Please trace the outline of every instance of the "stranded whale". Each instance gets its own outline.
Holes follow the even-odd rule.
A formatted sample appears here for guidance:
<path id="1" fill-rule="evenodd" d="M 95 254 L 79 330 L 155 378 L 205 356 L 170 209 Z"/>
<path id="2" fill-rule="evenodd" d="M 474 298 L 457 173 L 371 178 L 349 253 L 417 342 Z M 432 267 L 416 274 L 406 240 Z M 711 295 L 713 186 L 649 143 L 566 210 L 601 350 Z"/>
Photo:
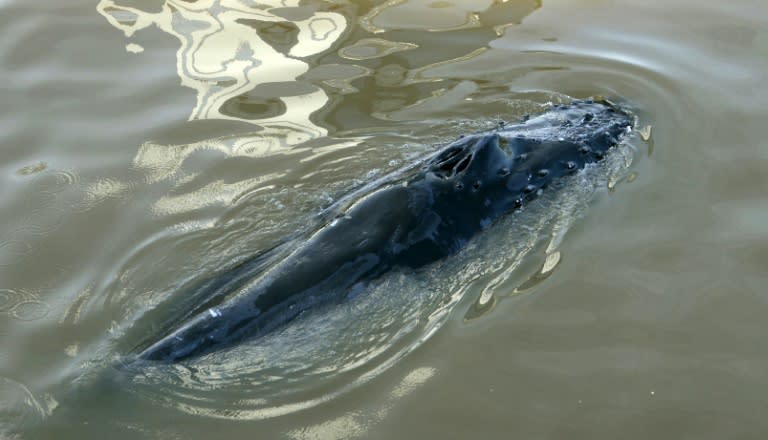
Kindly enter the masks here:
<path id="1" fill-rule="evenodd" d="M 503 215 L 516 211 L 538 196 L 560 178 L 599 161 L 631 131 L 635 117 L 607 102 L 575 101 L 566 105 L 557 105 L 541 115 L 489 131 L 465 136 L 451 143 L 401 179 L 371 193 L 352 204 L 342 215 L 321 228 L 283 259 L 267 268 L 236 268 L 208 284 L 212 292 L 232 294 L 231 298 L 194 316 L 161 339 L 152 343 L 138 354 L 139 359 L 172 362 L 217 351 L 270 331 L 314 306 L 342 299 L 371 280 L 394 268 L 419 268 L 459 251 L 473 237 Z"/>

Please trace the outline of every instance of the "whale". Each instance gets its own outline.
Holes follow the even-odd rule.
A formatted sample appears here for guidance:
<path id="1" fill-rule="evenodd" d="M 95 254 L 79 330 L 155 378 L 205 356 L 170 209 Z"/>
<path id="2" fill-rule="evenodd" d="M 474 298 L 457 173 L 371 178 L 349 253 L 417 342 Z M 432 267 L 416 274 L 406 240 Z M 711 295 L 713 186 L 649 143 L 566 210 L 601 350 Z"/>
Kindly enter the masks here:
<path id="1" fill-rule="evenodd" d="M 513 214 L 547 191 L 555 191 L 564 178 L 601 161 L 632 132 L 636 121 L 631 112 L 606 100 L 575 100 L 569 103 L 553 105 L 538 115 L 527 116 L 516 122 L 500 123 L 492 129 L 462 136 L 442 147 L 392 181 L 357 198 L 333 219 L 312 231 L 278 261 L 267 264 L 260 259 L 217 276 L 206 285 L 212 296 L 225 299 L 199 310 L 159 339 L 151 339 L 136 351 L 136 357 L 145 361 L 178 362 L 218 352 L 257 338 L 288 324 L 307 310 L 345 300 L 385 273 L 395 270 L 418 270 L 458 252 L 472 239 L 504 216 Z"/>

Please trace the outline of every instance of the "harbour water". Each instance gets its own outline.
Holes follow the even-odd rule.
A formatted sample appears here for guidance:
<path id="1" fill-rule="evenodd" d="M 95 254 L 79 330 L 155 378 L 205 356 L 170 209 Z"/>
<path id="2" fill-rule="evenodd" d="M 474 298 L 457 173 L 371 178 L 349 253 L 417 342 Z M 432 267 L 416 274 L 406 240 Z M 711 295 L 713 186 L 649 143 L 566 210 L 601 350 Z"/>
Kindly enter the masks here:
<path id="1" fill-rule="evenodd" d="M 609 0 L 405 0 L 378 2 L 343 0 L 72 0 L 60 4 L 35 0 L 0 0 L 0 335 L 0 439 L 181 438 L 243 437 L 304 439 L 479 438 L 697 438 L 762 438 L 768 429 L 768 347 L 763 343 L 768 253 L 768 145 L 763 130 L 768 114 L 768 8 L 762 0 L 707 1 Z M 388 275 L 345 303 L 304 317 L 263 340 L 223 354 L 177 365 L 127 365 L 129 354 L 149 338 L 161 335 L 190 304 L 192 287 L 263 250 L 322 224 L 338 208 L 332 204 L 426 155 L 458 136 L 537 112 L 571 98 L 607 97 L 637 113 L 640 130 L 604 163 L 518 214 L 494 225 L 459 255 L 421 272 Z"/>

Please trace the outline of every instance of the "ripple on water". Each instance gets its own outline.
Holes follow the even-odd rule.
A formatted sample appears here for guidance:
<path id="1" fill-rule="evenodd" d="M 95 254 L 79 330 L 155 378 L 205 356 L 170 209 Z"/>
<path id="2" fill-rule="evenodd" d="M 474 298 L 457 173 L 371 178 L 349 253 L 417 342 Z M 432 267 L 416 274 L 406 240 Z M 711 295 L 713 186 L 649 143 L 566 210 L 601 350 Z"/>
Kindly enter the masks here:
<path id="1" fill-rule="evenodd" d="M 27 300 L 16 304 L 14 308 L 10 310 L 10 315 L 11 317 L 21 321 L 32 321 L 44 318 L 49 312 L 49 306 L 44 302 L 37 300 Z"/>
<path id="2" fill-rule="evenodd" d="M 635 148 L 625 144 L 601 164 L 576 175 L 514 215 L 504 218 L 474 240 L 462 252 L 425 270 L 412 273 L 394 272 L 371 283 L 365 291 L 338 304 L 306 313 L 300 319 L 260 339 L 177 365 L 166 365 L 136 361 L 123 366 L 136 385 L 130 390 L 160 404 L 195 414 L 228 419 L 263 419 L 287 414 L 320 404 L 351 390 L 375 377 L 427 340 L 448 318 L 455 305 L 465 296 L 480 297 L 481 306 L 490 309 L 504 296 L 516 293 L 515 284 L 529 289 L 552 273 L 560 259 L 558 246 L 566 230 L 586 212 L 590 201 L 599 190 L 605 191 L 609 182 L 626 173 Z M 520 265 L 532 257 L 541 258 L 536 274 L 521 282 Z"/>
<path id="3" fill-rule="evenodd" d="M 0 377 L 0 417 L 0 434 L 12 435 L 25 427 L 39 422 L 45 417 L 45 410 L 26 386 L 20 383 L 4 377 Z"/>
<path id="4" fill-rule="evenodd" d="M 12 318 L 22 321 L 31 321 L 41 319 L 48 315 L 50 309 L 49 305 L 38 299 L 37 295 L 22 290 L 6 289 L 0 289 L 0 314 L 6 314 Z"/>
<path id="5" fill-rule="evenodd" d="M 35 178 L 34 183 L 42 192 L 56 194 L 65 191 L 69 188 L 79 185 L 80 178 L 78 174 L 72 171 L 60 170 L 52 170 L 49 172 L 39 174 L 37 178 Z"/>
<path id="6" fill-rule="evenodd" d="M 6 289 L 0 289 L 0 313 L 8 312 L 15 307 L 18 302 L 16 292 L 12 290 Z"/>
<path id="7" fill-rule="evenodd" d="M 18 231 L 13 231 L 4 237 L 0 237 L 0 266 L 9 266 L 17 263 L 22 260 L 33 251 L 33 245 L 28 241 L 18 237 Z"/>
<path id="8" fill-rule="evenodd" d="M 19 304 L 31 300 L 34 296 L 26 292 L 12 289 L 0 289 L 0 313 L 9 313 Z"/>

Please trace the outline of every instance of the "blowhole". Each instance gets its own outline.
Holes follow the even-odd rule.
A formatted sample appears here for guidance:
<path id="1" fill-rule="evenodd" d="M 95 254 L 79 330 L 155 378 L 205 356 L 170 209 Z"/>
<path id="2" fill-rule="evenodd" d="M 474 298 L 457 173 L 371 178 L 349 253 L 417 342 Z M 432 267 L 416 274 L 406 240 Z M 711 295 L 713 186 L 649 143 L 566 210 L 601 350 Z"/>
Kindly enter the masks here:
<path id="1" fill-rule="evenodd" d="M 470 152 L 470 154 L 462 155 L 467 149 L 456 147 L 445 151 L 435 159 L 431 168 L 434 174 L 441 178 L 448 179 L 465 170 L 469 165 L 473 156 Z"/>
<path id="2" fill-rule="evenodd" d="M 472 157 L 471 153 L 470 155 L 466 156 L 463 160 L 459 162 L 455 169 L 455 173 L 460 173 L 466 169 L 471 161 Z"/>

